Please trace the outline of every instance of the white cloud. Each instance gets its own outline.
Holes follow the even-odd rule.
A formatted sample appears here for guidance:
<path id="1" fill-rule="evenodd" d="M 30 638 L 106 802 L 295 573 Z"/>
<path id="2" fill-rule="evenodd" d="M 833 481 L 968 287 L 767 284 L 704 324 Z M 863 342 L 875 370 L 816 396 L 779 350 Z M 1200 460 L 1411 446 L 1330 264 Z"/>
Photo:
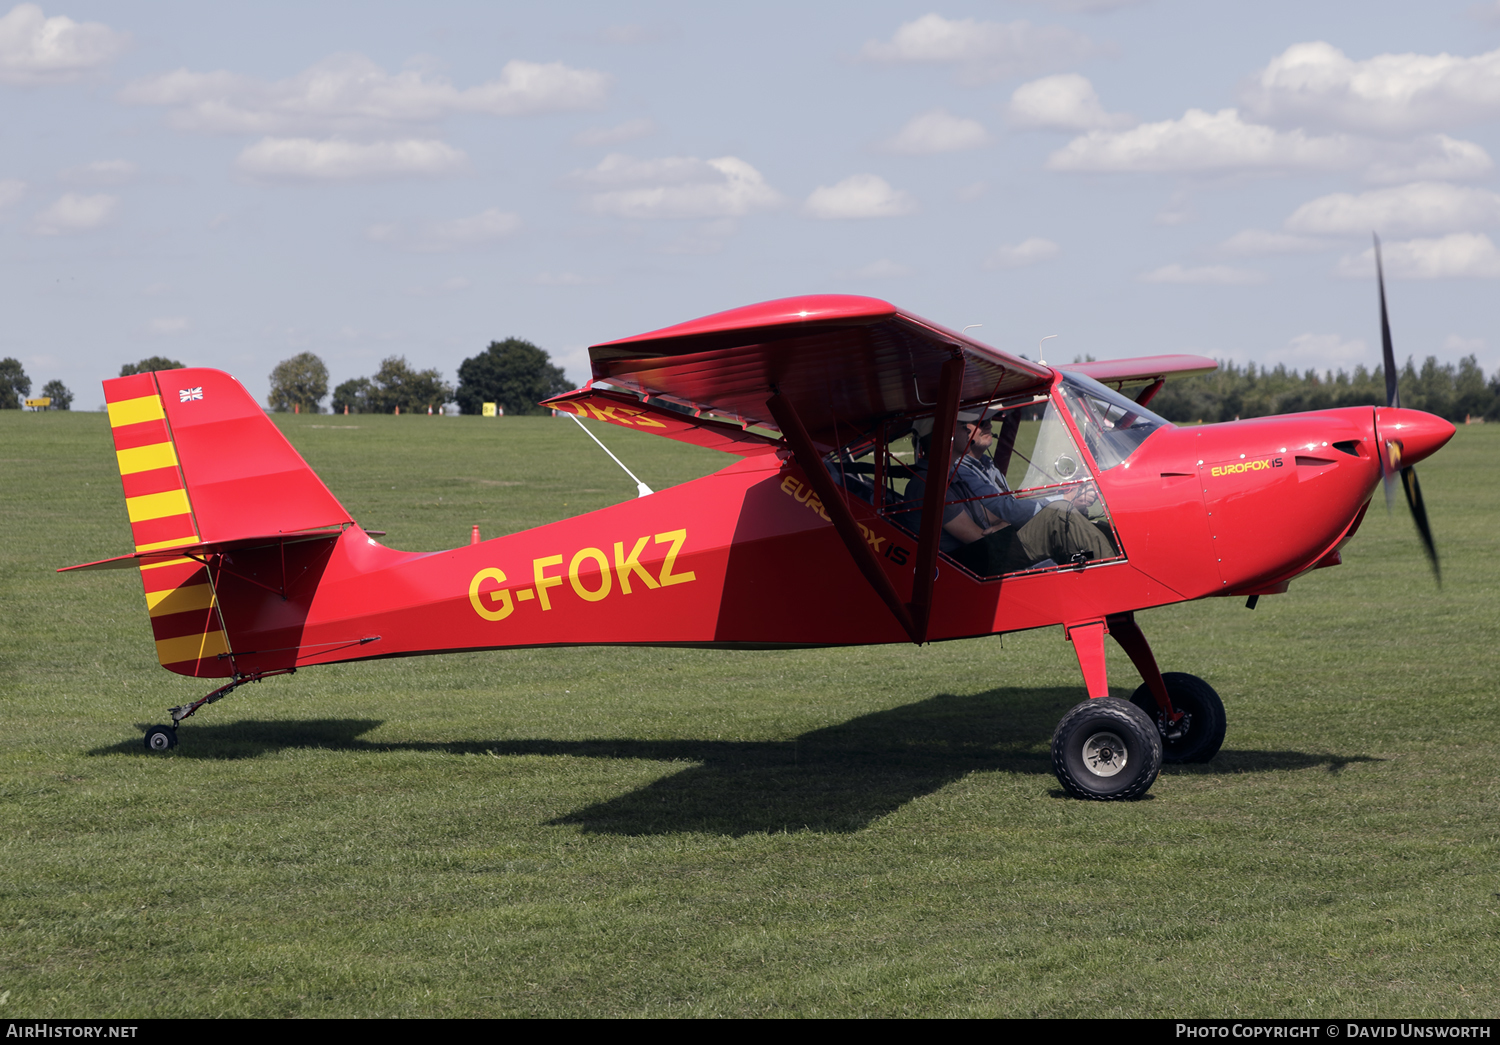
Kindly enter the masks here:
<path id="1" fill-rule="evenodd" d="M 1486 339 L 1481 337 L 1471 338 L 1456 334 L 1449 334 L 1444 341 L 1444 351 L 1447 356 L 1475 354 L 1483 352 L 1487 346 Z"/>
<path id="2" fill-rule="evenodd" d="M 1311 237 L 1256 229 L 1246 229 L 1234 235 L 1216 248 L 1216 252 L 1224 255 L 1245 257 L 1275 255 L 1314 253 L 1329 249 L 1333 245 L 1327 241 Z"/>
<path id="3" fill-rule="evenodd" d="M 1174 263 L 1142 274 L 1138 277 L 1141 282 L 1163 284 L 1240 286 L 1264 283 L 1267 279 L 1266 273 L 1257 270 L 1218 265 L 1187 267 Z"/>
<path id="4" fill-rule="evenodd" d="M 1060 256 L 1062 252 L 1060 246 L 1054 242 L 1043 238 L 1033 237 L 1014 245 L 1003 245 L 990 255 L 983 264 L 986 269 L 1010 269 L 1028 267 Z"/>
<path id="5" fill-rule="evenodd" d="M 976 120 L 954 116 L 945 109 L 937 108 L 921 114 L 908 121 L 898 133 L 884 143 L 885 151 L 908 155 L 930 155 L 978 148 L 990 143 L 991 139 L 985 128 Z"/>
<path id="6" fill-rule="evenodd" d="M 1456 233 L 1438 238 L 1425 238 L 1382 243 L 1382 258 L 1385 275 L 1392 278 L 1421 279 L 1472 278 L 1500 278 L 1500 252 L 1486 234 Z M 1335 268 L 1336 275 L 1364 279 L 1373 278 L 1375 272 L 1372 248 L 1356 254 L 1345 255 Z"/>
<path id="7" fill-rule="evenodd" d="M 1329 43 L 1315 42 L 1293 45 L 1263 68 L 1244 92 L 1245 109 L 1265 121 L 1286 126 L 1332 127 L 1382 134 L 1403 134 L 1495 119 L 1500 113 L 1500 49 L 1468 58 L 1447 54 L 1386 54 L 1355 62 Z"/>
<path id="8" fill-rule="evenodd" d="M 1423 180 L 1454 179 L 1472 179 L 1486 176 L 1493 170 L 1494 164 L 1485 149 L 1476 143 L 1437 134 L 1414 139 L 1404 145 L 1395 146 L 1385 150 L 1386 156 L 1371 163 L 1364 173 L 1367 181 L 1382 183 Z"/>
<path id="9" fill-rule="evenodd" d="M 19 201 L 24 194 L 27 187 L 26 182 L 16 179 L 2 179 L 0 183 L 0 213 Z"/>
<path id="10" fill-rule="evenodd" d="M 1349 370 L 1360 364 L 1369 364 L 1374 361 L 1367 343 L 1360 339 L 1347 339 L 1337 334 L 1303 333 L 1292 338 L 1284 347 L 1267 352 L 1261 360 L 1270 365 L 1281 363 L 1294 370 L 1313 369 L 1322 372 L 1333 370 Z"/>
<path id="11" fill-rule="evenodd" d="M 920 63 L 956 66 L 961 82 L 974 85 L 1073 62 L 1089 56 L 1097 50 L 1088 38 L 1061 26 L 1037 26 L 1024 21 L 1009 23 L 987 22 L 972 19 L 950 20 L 932 12 L 900 26 L 888 42 L 867 41 L 861 52 L 865 58 L 877 62 L 906 64 Z"/>
<path id="12" fill-rule="evenodd" d="M 466 168 L 467 157 L 463 152 L 440 141 L 428 139 L 411 139 L 363 143 L 342 139 L 277 138 L 267 137 L 245 149 L 235 162 L 238 170 L 255 178 L 279 180 L 331 181 L 441 176 L 455 173 Z"/>
<path id="13" fill-rule="evenodd" d="M 410 230 L 397 223 L 377 224 L 367 229 L 366 238 L 418 253 L 443 253 L 486 246 L 510 237 L 522 226 L 521 218 L 517 214 L 492 208 L 471 216 L 427 223 Z"/>
<path id="14" fill-rule="evenodd" d="M 843 274 L 846 278 L 863 279 L 880 279 L 901 278 L 913 275 L 916 270 L 909 266 L 898 263 L 888 259 L 880 259 Z"/>
<path id="15" fill-rule="evenodd" d="M 136 164 L 125 160 L 108 160 L 92 162 L 68 168 L 60 172 L 60 179 L 73 184 L 92 185 L 115 185 L 122 184 L 133 178 L 137 171 Z"/>
<path id="16" fill-rule="evenodd" d="M 1129 114 L 1111 114 L 1106 111 L 1089 79 L 1077 74 L 1060 74 L 1039 79 L 1022 85 L 1013 93 L 1007 108 L 1007 120 L 1015 127 L 1080 131 L 1121 129 L 1133 126 L 1138 122 Z"/>
<path id="17" fill-rule="evenodd" d="M 587 212 L 629 219 L 678 218 L 731 218 L 780 205 L 781 197 L 754 167 L 737 157 L 728 156 L 705 161 L 694 157 L 669 157 L 641 161 L 622 154 L 610 154 L 596 168 L 574 172 L 568 180 L 578 187 L 595 190 L 585 196 L 581 205 Z"/>
<path id="18" fill-rule="evenodd" d="M 1368 235 L 1373 232 L 1403 235 L 1457 232 L 1500 223 L 1500 194 L 1487 190 L 1438 183 L 1424 182 L 1358 194 L 1340 193 L 1323 196 L 1302 205 L 1284 223 L 1291 232 Z"/>
<path id="19" fill-rule="evenodd" d="M 79 23 L 65 16 L 46 17 L 41 7 L 24 2 L 0 18 L 0 82 L 21 85 L 32 85 L 72 81 L 90 71 L 108 64 L 129 42 L 129 34 L 114 31 L 100 23 Z"/>
<path id="20" fill-rule="evenodd" d="M 185 332 L 190 326 L 189 320 L 185 317 L 162 317 L 151 320 L 147 329 L 153 334 L 161 336 L 172 336 Z"/>
<path id="21" fill-rule="evenodd" d="M 894 188 L 882 178 L 873 174 L 862 173 L 850 176 L 832 186 L 819 186 L 809 196 L 803 206 L 803 214 L 820 219 L 853 219 L 895 217 L 913 213 L 917 208 L 917 202 L 910 194 Z"/>
<path id="22" fill-rule="evenodd" d="M 573 144 L 582 147 L 607 147 L 621 144 L 653 134 L 657 130 L 654 122 L 646 118 L 627 121 L 614 127 L 602 128 L 589 128 L 576 134 L 572 140 Z"/>
<path id="23" fill-rule="evenodd" d="M 1432 172 L 1433 177 L 1470 177 L 1489 169 L 1489 157 L 1480 146 L 1435 135 L 1391 144 L 1346 134 L 1316 135 L 1299 128 L 1289 131 L 1246 122 L 1235 108 L 1212 113 L 1191 108 L 1181 119 L 1144 124 L 1122 132 L 1095 130 L 1070 142 L 1047 159 L 1048 169 L 1075 172 L 1140 172 L 1204 174 L 1263 172 L 1366 170 L 1369 177 L 1383 180 L 1415 169 Z"/>
<path id="24" fill-rule="evenodd" d="M 497 79 L 461 90 L 446 79 L 413 68 L 391 75 L 360 54 L 342 54 L 329 57 L 293 77 L 271 83 L 227 72 L 196 73 L 183 69 L 130 83 L 120 93 L 120 99 L 129 104 L 165 106 L 171 110 L 171 122 L 180 129 L 213 133 L 248 134 L 343 133 L 388 132 L 396 128 L 431 124 L 453 113 L 513 116 L 596 107 L 604 102 L 610 77 L 599 71 L 571 68 L 560 63 L 507 62 Z"/>
<path id="25" fill-rule="evenodd" d="M 49 236 L 76 233 L 95 229 L 107 223 L 112 216 L 119 202 L 117 197 L 103 194 L 89 195 L 66 193 L 50 206 L 35 216 L 32 229 L 36 234 Z"/>
<path id="26" fill-rule="evenodd" d="M 1078 138 L 1048 157 L 1047 168 L 1060 171 L 1209 172 L 1264 169 L 1337 169 L 1349 166 L 1353 142 L 1346 136 L 1317 138 L 1300 131 L 1280 132 L 1272 128 L 1245 123 L 1235 109 L 1226 109 L 1214 114 L 1192 108 L 1180 119 L 1144 124 L 1123 132 L 1095 131 Z"/>

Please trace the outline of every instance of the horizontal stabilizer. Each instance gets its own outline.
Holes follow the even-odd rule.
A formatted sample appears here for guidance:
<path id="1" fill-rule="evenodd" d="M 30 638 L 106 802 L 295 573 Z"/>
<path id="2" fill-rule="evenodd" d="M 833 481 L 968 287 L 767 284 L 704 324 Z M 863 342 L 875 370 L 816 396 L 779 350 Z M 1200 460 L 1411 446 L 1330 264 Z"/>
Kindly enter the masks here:
<path id="1" fill-rule="evenodd" d="M 138 552 L 97 561 L 58 568 L 56 572 L 126 569 L 158 564 L 186 556 L 203 555 L 250 548 L 273 546 L 279 542 L 288 544 L 321 538 L 338 536 L 343 529 L 319 530 L 239 538 L 235 540 L 184 545 L 156 551 Z"/>

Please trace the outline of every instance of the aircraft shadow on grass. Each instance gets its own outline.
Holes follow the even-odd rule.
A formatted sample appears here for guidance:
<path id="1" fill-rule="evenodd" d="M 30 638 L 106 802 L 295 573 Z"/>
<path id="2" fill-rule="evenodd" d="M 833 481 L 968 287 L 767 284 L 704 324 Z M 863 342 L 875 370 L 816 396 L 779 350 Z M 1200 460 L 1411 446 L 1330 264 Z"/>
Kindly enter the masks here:
<path id="1" fill-rule="evenodd" d="M 1075 688 L 993 690 L 970 696 L 940 695 L 812 731 L 786 741 L 731 741 L 680 739 L 499 740 L 440 743 L 368 741 L 361 736 L 382 724 L 371 719 L 253 720 L 190 727 L 174 757 L 235 760 L 296 748 L 356 751 L 433 751 L 453 754 L 532 755 L 690 763 L 632 792 L 585 807 L 549 822 L 553 825 L 573 825 L 593 834 L 644 835 L 701 832 L 734 836 L 803 831 L 842 833 L 858 831 L 908 803 L 977 771 L 1051 775 L 1050 742 L 1056 720 L 1079 699 Z M 1327 767 L 1333 773 L 1354 762 L 1378 761 L 1371 757 L 1280 751 L 1224 750 L 1209 765 L 1165 766 L 1165 774 L 1227 774 Z M 148 753 L 137 739 L 89 752 L 95 755 Z"/>

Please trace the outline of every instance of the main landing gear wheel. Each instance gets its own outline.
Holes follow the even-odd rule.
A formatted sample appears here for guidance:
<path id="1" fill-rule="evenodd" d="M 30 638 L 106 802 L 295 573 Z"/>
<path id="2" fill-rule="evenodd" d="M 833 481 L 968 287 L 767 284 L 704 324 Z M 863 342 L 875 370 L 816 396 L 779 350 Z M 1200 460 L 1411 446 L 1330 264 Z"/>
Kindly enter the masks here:
<path id="1" fill-rule="evenodd" d="M 1163 756 L 1160 736 L 1152 720 L 1134 704 L 1115 698 L 1098 698 L 1076 705 L 1059 723 L 1053 736 L 1052 755 L 1054 770 L 1064 789 L 1073 797 L 1100 800 L 1119 800 L 1137 798 L 1150 788 L 1159 774 Z"/>
<path id="2" fill-rule="evenodd" d="M 144 739 L 144 743 L 147 750 L 155 752 L 165 752 L 178 745 L 176 730 L 170 726 L 157 725 L 149 728 L 146 732 Z"/>
<path id="3" fill-rule="evenodd" d="M 1161 737 L 1164 763 L 1198 763 L 1210 761 L 1222 746 L 1226 731 L 1226 718 L 1224 706 L 1216 691 L 1205 681 L 1190 674 L 1173 672 L 1162 675 L 1174 710 L 1184 712 L 1183 718 L 1174 724 L 1168 722 L 1147 685 L 1142 685 L 1131 697 L 1132 704 L 1144 711 L 1155 724 Z"/>

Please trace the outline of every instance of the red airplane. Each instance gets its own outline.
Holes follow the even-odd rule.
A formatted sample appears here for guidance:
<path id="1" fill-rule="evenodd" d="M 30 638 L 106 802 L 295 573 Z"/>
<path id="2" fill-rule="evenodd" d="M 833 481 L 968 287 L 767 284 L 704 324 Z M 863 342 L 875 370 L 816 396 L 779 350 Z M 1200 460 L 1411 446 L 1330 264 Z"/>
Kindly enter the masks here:
<path id="1" fill-rule="evenodd" d="M 1213 360 L 1183 354 L 1055 367 L 1007 354 L 870 297 L 812 296 L 766 302 L 591 348 L 591 384 L 546 402 L 553 409 L 736 454 L 740 460 L 705 478 L 572 519 L 443 552 L 413 553 L 386 548 L 352 519 L 238 381 L 218 370 L 182 368 L 103 382 L 135 545 L 134 554 L 72 568 L 139 568 L 161 665 L 182 675 L 229 680 L 145 734 L 149 750 L 173 748 L 181 721 L 243 684 L 325 663 L 469 650 L 605 644 L 767 649 L 953 640 L 1061 624 L 1081 667 L 1089 698 L 1065 714 L 1053 736 L 1053 768 L 1068 793 L 1097 800 L 1139 797 L 1154 783 L 1162 763 L 1210 760 L 1226 734 L 1223 702 L 1203 679 L 1159 670 L 1134 611 L 1209 596 L 1275 595 L 1306 570 L 1337 565 L 1379 485 L 1399 472 L 1435 569 L 1437 564 L 1413 467 L 1455 433 L 1444 419 L 1399 407 L 1381 286 L 1389 406 L 1340 409 L 1180 428 L 1146 408 L 1167 377 L 1213 370 Z M 1146 681 L 1129 701 L 1108 696 L 1104 636 L 1113 635 Z"/>

